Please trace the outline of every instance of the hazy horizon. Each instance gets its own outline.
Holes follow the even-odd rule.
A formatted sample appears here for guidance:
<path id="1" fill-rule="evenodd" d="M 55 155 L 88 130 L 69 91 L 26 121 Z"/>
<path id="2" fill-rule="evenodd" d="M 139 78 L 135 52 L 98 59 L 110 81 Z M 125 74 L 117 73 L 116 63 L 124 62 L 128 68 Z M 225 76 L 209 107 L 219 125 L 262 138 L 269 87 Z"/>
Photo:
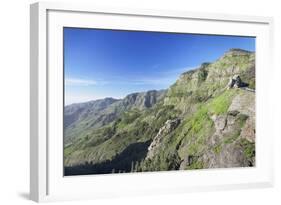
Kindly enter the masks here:
<path id="1" fill-rule="evenodd" d="M 81 103 L 101 99 L 108 97 L 119 99 L 123 98 L 130 93 L 143 92 L 151 90 L 161 90 L 166 89 L 184 72 L 197 68 L 204 62 L 212 62 L 218 59 L 224 53 L 232 48 L 238 48 L 250 51 L 255 52 L 255 37 L 249 37 L 225 36 L 212 35 L 161 33 L 157 32 L 129 31 L 106 30 L 92 29 L 64 28 L 64 41 L 65 105 L 69 105 L 75 103 Z"/>

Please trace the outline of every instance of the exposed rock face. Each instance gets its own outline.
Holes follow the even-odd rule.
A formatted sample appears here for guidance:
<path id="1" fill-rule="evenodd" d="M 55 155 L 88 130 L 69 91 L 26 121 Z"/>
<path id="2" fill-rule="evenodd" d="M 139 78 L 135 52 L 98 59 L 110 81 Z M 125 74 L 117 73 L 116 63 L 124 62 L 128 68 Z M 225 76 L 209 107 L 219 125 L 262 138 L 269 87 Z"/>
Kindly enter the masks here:
<path id="1" fill-rule="evenodd" d="M 203 160 L 207 166 L 204 168 L 223 168 L 242 167 L 246 167 L 253 166 L 252 162 L 249 161 L 245 156 L 243 152 L 244 152 L 244 148 L 239 145 L 239 143 L 235 143 L 237 144 L 228 144 L 223 147 L 219 154 L 215 153 L 210 153 L 203 156 Z"/>
<path id="2" fill-rule="evenodd" d="M 160 128 L 157 134 L 154 138 L 152 142 L 148 148 L 148 152 L 146 158 L 146 159 L 150 159 L 153 158 L 154 155 L 157 150 L 157 149 L 161 144 L 162 141 L 164 137 L 175 129 L 177 128 L 177 127 L 180 123 L 180 119 L 178 118 L 175 119 L 166 121 L 164 126 Z"/>
<path id="3" fill-rule="evenodd" d="M 236 96 L 235 97 L 232 101 L 232 102 L 229 108 L 229 112 L 237 112 L 237 111 L 247 115 L 250 117 L 254 118 L 255 116 L 255 94 L 247 91 L 243 91 L 241 90 L 240 94 Z"/>
<path id="4" fill-rule="evenodd" d="M 249 84 L 242 81 L 239 75 L 234 75 L 234 76 L 230 78 L 228 85 L 227 84 L 228 89 L 235 88 L 245 88 L 249 85 Z M 254 89 L 251 89 L 247 88 L 250 91 L 254 91 Z"/>
<path id="5" fill-rule="evenodd" d="M 227 124 L 227 120 L 226 116 L 222 115 L 216 116 L 218 115 L 214 115 L 212 116 L 211 117 L 211 118 L 213 121 L 215 125 L 216 130 L 218 131 L 222 131 L 225 127 Z"/>
<path id="6" fill-rule="evenodd" d="M 122 100 L 122 104 L 127 107 L 132 108 L 137 108 L 142 110 L 143 109 L 152 107 L 155 104 L 164 97 L 166 90 L 161 90 L 159 91 L 153 90 L 150 91 L 138 93 L 133 93 L 128 95 Z"/>
<path id="7" fill-rule="evenodd" d="M 226 115 L 212 116 L 211 118 L 214 122 L 216 128 L 216 132 L 211 136 L 208 142 L 208 146 L 213 147 L 209 151 L 204 154 L 202 160 L 207 168 L 232 167 L 240 167 L 255 166 L 255 157 L 251 154 L 245 153 L 245 146 L 252 148 L 255 140 L 255 124 L 254 99 L 255 95 L 253 93 L 246 91 L 241 91 L 241 93 L 234 98 L 230 106 Z"/>
<path id="8" fill-rule="evenodd" d="M 238 95 L 233 99 L 232 103 L 229 108 L 229 112 L 238 111 L 248 116 L 248 117 L 243 128 L 241 132 L 241 137 L 246 139 L 251 142 L 255 142 L 255 94 L 247 91 L 245 91 Z"/>
<path id="9" fill-rule="evenodd" d="M 245 138 L 246 139 L 250 142 L 254 143 L 255 141 L 255 121 L 254 117 L 250 117 L 245 123 L 245 124 L 242 130 L 241 131 L 241 138 Z"/>

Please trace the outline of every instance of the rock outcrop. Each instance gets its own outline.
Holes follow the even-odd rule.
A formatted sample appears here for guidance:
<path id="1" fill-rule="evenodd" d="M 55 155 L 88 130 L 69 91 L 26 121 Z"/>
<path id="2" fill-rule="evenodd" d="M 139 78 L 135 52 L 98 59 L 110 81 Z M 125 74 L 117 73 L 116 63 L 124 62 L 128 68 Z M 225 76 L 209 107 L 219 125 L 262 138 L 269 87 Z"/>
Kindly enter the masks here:
<path id="1" fill-rule="evenodd" d="M 234 76 L 230 78 L 228 85 L 228 88 L 238 88 L 242 86 L 242 81 L 239 75 L 234 75 Z"/>
<path id="2" fill-rule="evenodd" d="M 235 74 L 237 75 L 235 75 L 232 77 L 230 79 L 227 86 L 229 90 L 230 89 L 233 88 L 238 88 L 247 87 L 248 85 L 248 84 L 242 81 L 239 75 Z"/>
<path id="3" fill-rule="evenodd" d="M 126 109 L 136 108 L 141 110 L 152 107 L 154 105 L 165 96 L 166 90 L 161 90 L 159 91 L 153 90 L 150 91 L 137 93 L 133 93 L 126 96 L 122 101 L 122 105 L 126 107 Z"/>
<path id="4" fill-rule="evenodd" d="M 217 116 L 213 116 L 211 117 L 214 123 L 216 130 L 207 143 L 209 147 L 213 148 L 209 150 L 203 155 L 202 160 L 206 168 L 234 167 L 241 167 L 254 166 L 255 164 L 254 150 L 255 134 L 255 121 L 254 100 L 255 96 L 253 93 L 241 90 L 239 95 L 235 96 L 226 114 Z"/>
<path id="5" fill-rule="evenodd" d="M 177 128 L 180 123 L 181 120 L 178 118 L 175 119 L 166 121 L 164 126 L 160 128 L 156 136 L 154 137 L 152 142 L 148 148 L 148 152 L 146 158 L 146 159 L 150 159 L 153 158 L 159 146 L 160 146 L 163 139 L 166 135 L 170 133 Z"/>

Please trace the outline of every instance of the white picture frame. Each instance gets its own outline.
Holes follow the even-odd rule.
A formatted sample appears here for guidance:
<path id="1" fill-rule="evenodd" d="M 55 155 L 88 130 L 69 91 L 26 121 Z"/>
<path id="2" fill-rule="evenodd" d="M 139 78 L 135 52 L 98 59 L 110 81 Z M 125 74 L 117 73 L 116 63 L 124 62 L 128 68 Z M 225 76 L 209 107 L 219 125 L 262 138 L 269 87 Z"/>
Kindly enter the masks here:
<path id="1" fill-rule="evenodd" d="M 267 91 L 270 87 L 270 72 L 273 68 L 272 64 L 273 28 L 273 19 L 269 17 L 262 17 L 176 11 L 165 11 L 118 8 L 98 8 L 93 5 L 62 3 L 39 3 L 31 4 L 30 21 L 30 80 L 30 116 L 31 122 L 30 133 L 30 199 L 38 202 L 58 200 L 87 199 L 104 197 L 125 196 L 147 194 L 172 193 L 195 191 L 217 190 L 260 187 L 268 187 L 273 186 L 273 132 L 270 128 L 271 114 L 262 108 L 270 105 Z M 256 105 L 257 115 L 256 168 L 244 168 L 180 171 L 110 175 L 63 177 L 62 114 L 63 90 L 61 81 L 63 77 L 62 66 L 62 30 L 64 26 L 120 29 L 180 32 L 215 34 L 256 36 L 257 41 L 256 68 L 256 80 L 257 90 Z"/>

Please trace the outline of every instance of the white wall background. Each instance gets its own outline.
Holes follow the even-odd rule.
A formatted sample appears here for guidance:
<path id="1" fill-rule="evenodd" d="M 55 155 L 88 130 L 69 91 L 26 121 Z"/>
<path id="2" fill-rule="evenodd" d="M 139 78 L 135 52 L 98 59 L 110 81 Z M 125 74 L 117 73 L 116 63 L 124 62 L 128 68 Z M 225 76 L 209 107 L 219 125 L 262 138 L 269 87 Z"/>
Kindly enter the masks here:
<path id="1" fill-rule="evenodd" d="M 29 184 L 29 4 L 36 1 L 24 0 L 1 0 L 0 9 L 0 119 L 0 204 L 31 204 L 32 202 L 28 200 Z M 275 45 L 274 49 L 275 53 L 275 72 L 272 72 L 272 79 L 275 84 L 275 89 L 270 91 L 275 97 L 274 108 L 263 108 L 273 112 L 275 121 L 272 122 L 272 129 L 275 129 L 275 163 L 276 183 L 275 188 L 216 192 L 196 193 L 192 193 L 173 195 L 126 198 L 77 202 L 66 202 L 66 204 L 120 204 L 124 205 L 129 204 L 214 204 L 218 205 L 223 204 L 281 204 L 281 195 L 281 133 L 279 127 L 281 124 L 281 91 L 277 88 L 281 88 L 281 63 L 280 59 L 281 47 L 280 41 L 281 31 L 281 7 L 278 0 L 234 0 L 230 1 L 222 0 L 116 0 L 92 0 L 91 2 L 101 6 L 116 6 L 123 7 L 180 10 L 224 13 L 254 15 L 269 16 L 273 16 L 275 21 Z"/>

